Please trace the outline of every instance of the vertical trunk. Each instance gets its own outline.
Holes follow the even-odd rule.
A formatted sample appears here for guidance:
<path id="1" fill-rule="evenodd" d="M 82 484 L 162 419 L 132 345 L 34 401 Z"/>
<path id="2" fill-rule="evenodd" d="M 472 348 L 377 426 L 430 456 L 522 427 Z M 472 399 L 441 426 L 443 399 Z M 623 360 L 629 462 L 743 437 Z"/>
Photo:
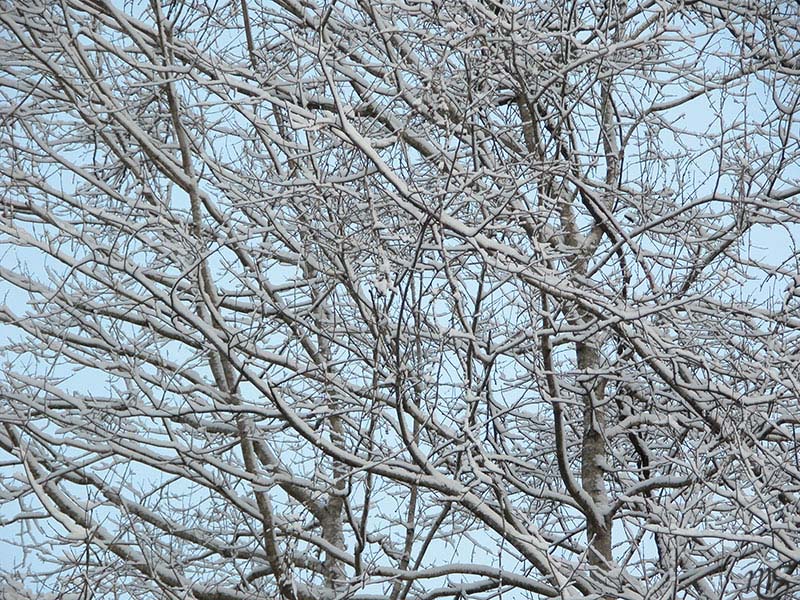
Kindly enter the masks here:
<path id="1" fill-rule="evenodd" d="M 610 563 L 612 542 L 611 523 L 608 514 L 609 499 L 604 477 L 607 461 L 607 457 L 603 432 L 606 424 L 605 382 L 603 378 L 592 374 L 599 372 L 601 358 L 599 345 L 596 341 L 590 340 L 576 345 L 578 369 L 583 373 L 583 436 L 581 454 L 581 475 L 583 488 L 591 498 L 600 514 L 600 519 L 587 519 L 587 534 L 589 541 L 589 564 L 603 568 Z M 601 109 L 602 137 L 606 166 L 605 182 L 609 191 L 617 188 L 620 174 L 620 149 L 617 139 L 617 120 L 614 108 L 612 82 L 610 78 L 601 82 Z M 606 5 L 609 29 L 613 27 L 613 41 L 619 41 L 625 12 L 625 0 L 609 0 Z M 604 200 L 613 207 L 613 198 L 609 197 Z"/>
<path id="2" fill-rule="evenodd" d="M 601 379 L 593 376 L 589 372 L 599 367 L 600 355 L 598 347 L 590 341 L 577 344 L 578 367 L 584 374 L 581 382 L 585 391 L 583 395 L 583 436 L 581 452 L 581 478 L 583 488 L 593 501 L 601 517 L 601 521 L 587 516 L 587 534 L 589 541 L 588 564 L 604 568 L 611 559 L 611 550 L 612 540 L 610 523 L 607 518 L 608 495 L 604 478 L 606 459 L 606 452 L 603 432 L 605 425 L 604 386 Z"/>
<path id="3" fill-rule="evenodd" d="M 342 520 L 342 515 L 347 495 L 347 470 L 345 464 L 333 459 L 331 467 L 331 486 L 321 519 L 322 534 L 324 539 L 337 549 L 346 549 Z M 341 407 L 336 395 L 337 391 L 325 384 L 324 395 L 328 410 L 328 423 L 331 441 L 338 447 L 344 448 L 344 424 L 339 414 Z M 325 555 L 324 563 L 325 569 L 325 586 L 335 593 L 343 593 L 346 579 L 344 566 L 334 552 L 328 551 Z M 332 330 L 324 291 L 314 286 L 312 293 L 312 297 L 316 307 L 312 313 L 315 325 L 320 333 Z M 326 375 L 326 379 L 333 374 L 331 365 L 332 353 L 330 340 L 326 334 L 321 333 L 316 336 L 317 353 L 314 354 L 317 365 Z M 315 277 L 316 271 L 311 264 L 305 263 L 304 274 L 310 280 Z"/>

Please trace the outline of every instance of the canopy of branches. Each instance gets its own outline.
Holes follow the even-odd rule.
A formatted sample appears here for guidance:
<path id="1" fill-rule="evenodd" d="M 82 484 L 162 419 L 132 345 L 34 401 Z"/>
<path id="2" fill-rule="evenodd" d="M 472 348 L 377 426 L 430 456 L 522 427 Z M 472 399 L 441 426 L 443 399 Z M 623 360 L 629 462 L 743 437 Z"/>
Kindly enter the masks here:
<path id="1" fill-rule="evenodd" d="M 800 589 L 800 257 L 796 244 L 800 235 L 800 3 L 780 0 L 0 0 L 0 526 L 0 598 L 257 600 L 616 599 L 628 600 L 790 598 Z"/>

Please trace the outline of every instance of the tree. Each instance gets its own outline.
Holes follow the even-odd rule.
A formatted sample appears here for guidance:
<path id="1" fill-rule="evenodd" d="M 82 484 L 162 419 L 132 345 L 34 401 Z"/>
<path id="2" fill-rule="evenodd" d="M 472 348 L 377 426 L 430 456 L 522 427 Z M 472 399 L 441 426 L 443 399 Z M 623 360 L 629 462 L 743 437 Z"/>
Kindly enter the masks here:
<path id="1" fill-rule="evenodd" d="M 393 0 L 149 1 L 0 2 L 0 160 L 4 365 L 0 388 L 3 541 L 18 546 L 3 565 L 7 597 L 259 599 L 610 598 L 788 598 L 798 593 L 800 498 L 800 310 L 798 126 L 799 4 L 777 0 L 617 0 L 417 2 Z"/>

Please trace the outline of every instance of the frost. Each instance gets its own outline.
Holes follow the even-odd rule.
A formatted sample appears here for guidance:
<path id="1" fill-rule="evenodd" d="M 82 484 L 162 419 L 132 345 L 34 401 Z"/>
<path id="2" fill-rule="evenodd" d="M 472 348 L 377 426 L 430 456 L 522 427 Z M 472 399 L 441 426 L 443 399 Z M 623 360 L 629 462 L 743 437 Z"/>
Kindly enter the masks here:
<path id="1" fill-rule="evenodd" d="M 0 475 L 0 596 L 152 597 L 242 600 L 497 598 L 798 598 L 800 459 L 800 372 L 798 147 L 797 6 L 788 2 L 641 2 L 357 1 L 6 2 L 0 9 Z"/>

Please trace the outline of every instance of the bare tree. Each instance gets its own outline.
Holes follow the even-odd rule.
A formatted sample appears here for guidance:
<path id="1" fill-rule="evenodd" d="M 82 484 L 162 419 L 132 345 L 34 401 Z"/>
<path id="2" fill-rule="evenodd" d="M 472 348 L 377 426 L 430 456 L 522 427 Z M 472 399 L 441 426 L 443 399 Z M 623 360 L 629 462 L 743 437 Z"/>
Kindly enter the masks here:
<path id="1" fill-rule="evenodd" d="M 1 540 L 17 547 L 3 563 L 2 598 L 382 599 L 489 598 L 791 598 L 800 592 L 800 334 L 800 182 L 797 113 L 800 96 L 800 7 L 789 0 L 451 0 L 264 0 L 0 0 L 0 169 L 4 368 L 0 382 Z"/>

